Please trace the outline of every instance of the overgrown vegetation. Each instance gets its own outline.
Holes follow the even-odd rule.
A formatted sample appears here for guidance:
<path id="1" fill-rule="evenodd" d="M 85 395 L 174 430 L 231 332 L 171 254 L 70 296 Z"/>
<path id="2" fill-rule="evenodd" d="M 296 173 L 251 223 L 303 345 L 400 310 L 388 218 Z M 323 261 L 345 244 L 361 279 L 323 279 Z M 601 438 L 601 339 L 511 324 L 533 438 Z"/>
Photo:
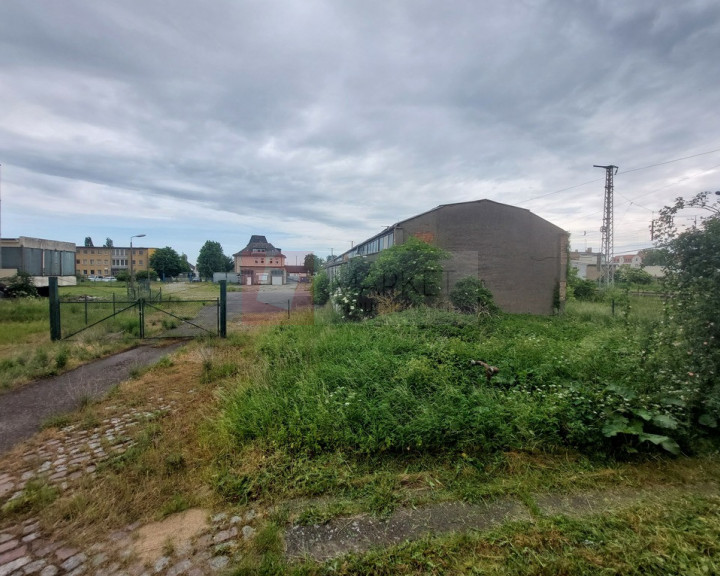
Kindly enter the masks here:
<path id="1" fill-rule="evenodd" d="M 323 270 L 313 276 L 311 287 L 313 304 L 318 305 L 323 305 L 327 303 L 330 297 L 330 283 L 327 271 Z"/>
<path id="2" fill-rule="evenodd" d="M 454 307 L 461 312 L 468 314 L 492 314 L 498 312 L 498 307 L 495 305 L 492 293 L 483 285 L 481 281 L 474 277 L 467 277 L 458 281 L 450 292 L 449 297 Z"/>
<path id="3" fill-rule="evenodd" d="M 225 423 L 239 443 L 256 442 L 299 454 L 311 455 L 338 450 L 367 455 L 416 452 L 463 451 L 486 454 L 513 449 L 551 450 L 570 446 L 591 454 L 643 449 L 656 445 L 677 454 L 680 445 L 691 451 L 693 432 L 682 390 L 658 385 L 648 359 L 652 321 L 569 313 L 557 318 L 509 316 L 484 320 L 430 309 L 414 309 L 358 324 L 287 326 L 269 332 L 259 343 L 257 354 L 266 360 L 262 382 L 253 386 L 242 385 L 228 402 Z M 478 368 L 470 364 L 472 359 L 481 359 L 499 367 L 499 375 L 490 382 Z"/>
<path id="4" fill-rule="evenodd" d="M 714 194 L 704 192 L 687 201 L 679 197 L 674 204 L 663 209 L 657 222 L 658 244 L 666 253 L 666 267 L 665 290 L 673 296 L 666 299 L 666 312 L 663 324 L 656 337 L 654 363 L 659 379 L 682 394 L 693 422 L 716 431 L 720 420 L 720 306 L 720 203 Z M 674 222 L 675 216 L 686 208 L 703 209 L 708 216 L 701 218 L 699 225 L 680 233 Z"/>
<path id="5" fill-rule="evenodd" d="M 18 272 L 17 274 L 9 279 L 6 284 L 2 284 L 2 291 L 5 296 L 12 298 L 32 298 L 38 296 L 38 291 L 33 282 L 32 277 L 29 273 L 23 272 Z"/>
<path id="6" fill-rule="evenodd" d="M 437 302 L 441 291 L 442 268 L 441 263 L 448 255 L 442 250 L 416 238 L 411 238 L 404 243 L 382 251 L 373 263 L 363 257 L 352 258 L 343 267 L 330 288 L 333 304 L 340 312 L 343 319 L 356 320 L 370 317 L 383 310 L 396 311 L 415 306 L 432 305 Z"/>

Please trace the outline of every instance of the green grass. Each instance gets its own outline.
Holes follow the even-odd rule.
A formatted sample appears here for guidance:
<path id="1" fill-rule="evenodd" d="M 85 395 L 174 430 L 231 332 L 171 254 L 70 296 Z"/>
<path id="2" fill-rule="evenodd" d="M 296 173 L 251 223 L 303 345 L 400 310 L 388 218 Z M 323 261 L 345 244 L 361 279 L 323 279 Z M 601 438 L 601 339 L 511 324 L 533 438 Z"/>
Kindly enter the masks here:
<path id="1" fill-rule="evenodd" d="M 626 414 L 642 404 L 656 400 L 649 394 L 631 401 L 620 390 L 627 388 L 652 390 L 653 378 L 643 368 L 642 350 L 649 323 L 644 318 L 629 322 L 626 316 L 610 316 L 579 310 L 560 317 L 505 316 L 481 320 L 433 310 L 412 310 L 357 324 L 283 326 L 269 332 L 256 347 L 264 372 L 261 382 L 241 382 L 226 402 L 225 421 L 228 431 L 241 444 L 257 440 L 296 453 L 312 454 L 340 450 L 369 455 L 415 452 L 428 453 L 450 450 L 492 453 L 500 450 L 557 448 L 570 446 L 587 451 L 610 451 L 614 442 L 602 432 L 610 417 Z M 488 384 L 481 369 L 470 364 L 472 359 L 485 361 L 499 368 L 499 375 Z"/>
<path id="2" fill-rule="evenodd" d="M 273 570 L 266 570 L 266 574 L 345 575 L 375 574 L 380 575 L 461 574 L 518 575 L 592 574 L 657 575 L 675 574 L 692 575 L 717 574 L 720 570 L 720 502 L 718 498 L 687 495 L 670 501 L 642 505 L 618 512 L 575 519 L 565 517 L 537 518 L 532 524 L 524 522 L 511 523 L 493 531 L 433 537 L 361 555 L 352 555 L 322 564 L 312 562 L 290 565 L 276 559 Z M 248 569 L 242 568 L 236 574 L 250 573 Z"/>

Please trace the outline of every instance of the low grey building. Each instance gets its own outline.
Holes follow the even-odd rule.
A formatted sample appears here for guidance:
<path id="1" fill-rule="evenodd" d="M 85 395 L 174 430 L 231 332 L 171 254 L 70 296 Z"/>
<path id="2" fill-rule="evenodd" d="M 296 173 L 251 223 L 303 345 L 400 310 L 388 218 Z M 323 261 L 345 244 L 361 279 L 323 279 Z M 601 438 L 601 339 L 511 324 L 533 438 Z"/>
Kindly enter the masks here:
<path id="1" fill-rule="evenodd" d="M 332 279 L 351 258 L 364 257 L 372 260 L 383 250 L 406 241 L 409 237 L 416 237 L 449 252 L 450 257 L 444 264 L 443 293 L 448 294 L 458 280 L 470 276 L 478 278 L 493 294 L 495 301 L 504 311 L 514 313 L 549 314 L 564 307 L 568 256 L 568 233 L 557 226 L 525 209 L 486 200 L 443 205 L 397 223 L 329 261 L 326 267 Z"/>
<path id="2" fill-rule="evenodd" d="M 43 287 L 48 285 L 48 278 L 52 276 L 58 277 L 60 285 L 76 285 L 76 275 L 75 258 L 76 252 L 74 243 L 27 237 L 21 237 L 15 238 L 5 238 L 0 241 L 0 271 L 3 277 L 7 277 L 22 272 L 30 274 L 36 287 Z"/>

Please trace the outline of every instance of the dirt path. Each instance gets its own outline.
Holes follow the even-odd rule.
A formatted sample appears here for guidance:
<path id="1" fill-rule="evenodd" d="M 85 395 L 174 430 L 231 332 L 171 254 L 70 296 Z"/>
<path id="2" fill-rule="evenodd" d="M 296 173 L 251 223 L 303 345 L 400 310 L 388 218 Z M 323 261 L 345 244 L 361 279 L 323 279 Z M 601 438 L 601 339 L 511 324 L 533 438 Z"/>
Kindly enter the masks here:
<path id="1" fill-rule="evenodd" d="M 133 370 L 154 363 L 162 357 L 178 348 L 183 343 L 168 343 L 163 345 L 140 346 L 85 365 L 56 377 L 40 380 L 4 394 L 0 398 L 0 454 L 7 452 L 16 444 L 30 437 L 38 431 L 44 421 L 53 416 L 74 410 L 89 399 L 96 399 L 104 395 L 113 386 L 129 378 Z"/>

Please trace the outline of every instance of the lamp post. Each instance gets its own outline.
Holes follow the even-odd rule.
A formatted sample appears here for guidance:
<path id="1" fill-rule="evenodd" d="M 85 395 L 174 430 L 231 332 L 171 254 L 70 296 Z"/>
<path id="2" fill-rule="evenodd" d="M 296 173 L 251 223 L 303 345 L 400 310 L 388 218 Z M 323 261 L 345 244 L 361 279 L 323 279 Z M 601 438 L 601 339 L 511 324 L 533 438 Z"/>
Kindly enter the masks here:
<path id="1" fill-rule="evenodd" d="M 133 264 L 133 238 L 138 238 L 147 236 L 144 233 L 142 234 L 134 235 L 130 237 L 130 279 L 133 299 L 135 296 L 135 282 Z"/>

